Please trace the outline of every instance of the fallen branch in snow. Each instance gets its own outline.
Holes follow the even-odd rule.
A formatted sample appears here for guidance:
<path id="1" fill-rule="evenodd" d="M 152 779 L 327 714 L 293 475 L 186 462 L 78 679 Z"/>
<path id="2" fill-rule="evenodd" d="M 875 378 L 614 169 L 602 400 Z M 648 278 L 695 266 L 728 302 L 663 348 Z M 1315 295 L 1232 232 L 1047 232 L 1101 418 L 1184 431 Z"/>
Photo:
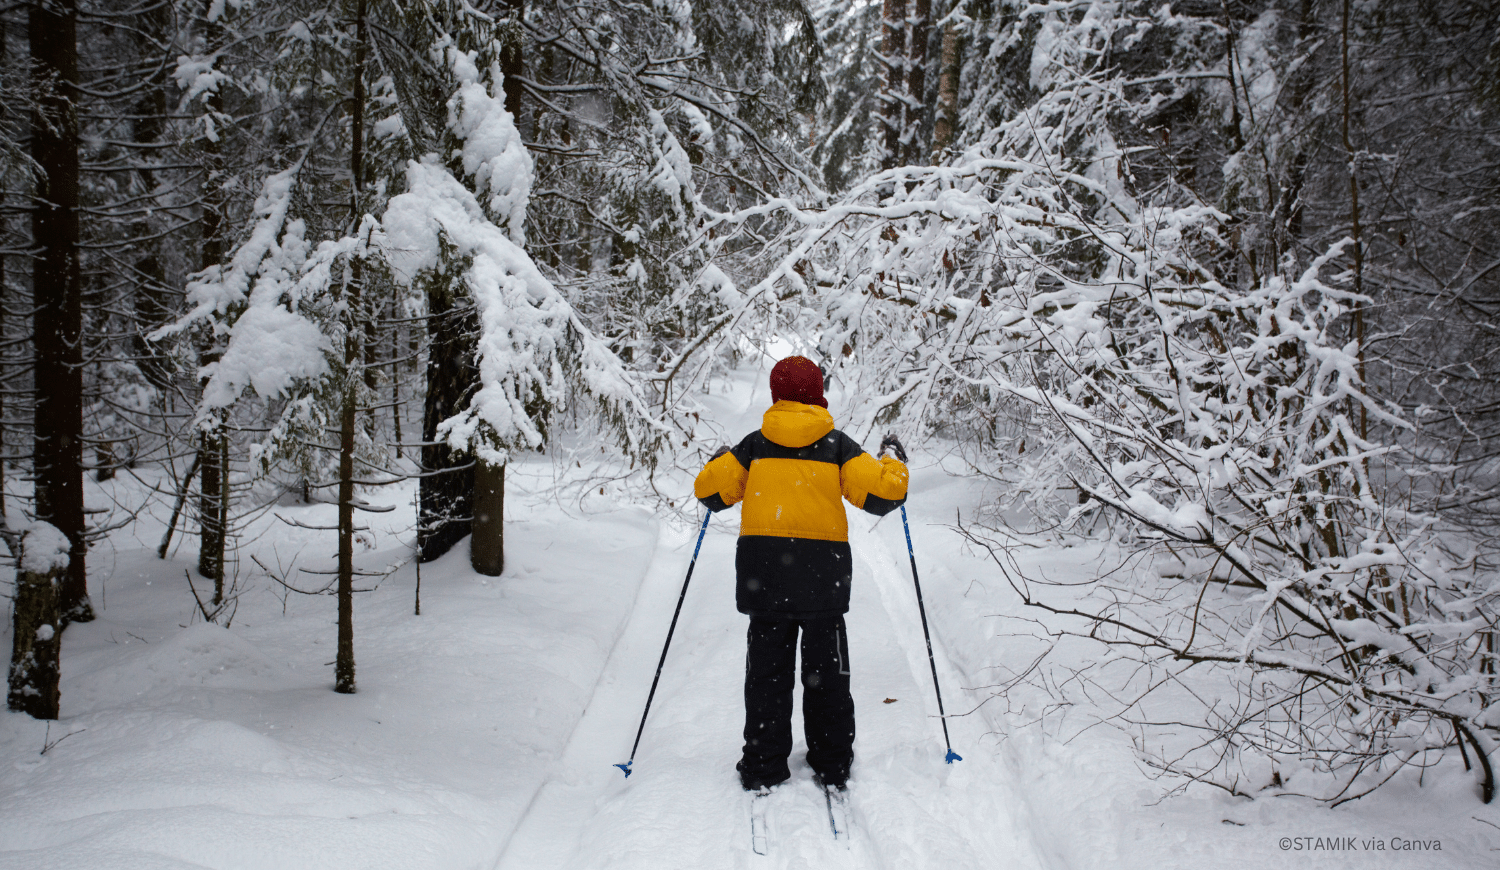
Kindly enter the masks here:
<path id="1" fill-rule="evenodd" d="M 86 727 L 75 731 L 70 731 L 55 740 L 50 739 L 50 722 L 48 722 L 44 736 L 44 743 L 39 755 L 44 756 L 67 738 L 86 731 Z"/>
<path id="2" fill-rule="evenodd" d="M 170 546 L 171 539 L 187 498 L 192 480 L 197 473 L 202 461 L 202 451 L 194 451 L 193 460 L 181 481 L 167 525 L 157 550 L 158 559 L 165 559 Z"/>
<path id="3" fill-rule="evenodd" d="M 191 576 L 191 571 L 184 570 L 189 586 L 200 613 L 206 623 L 218 624 L 219 616 L 224 615 L 223 627 L 228 628 L 231 624 L 237 610 L 239 593 L 238 576 L 233 579 L 229 588 L 215 606 L 211 610 L 204 602 L 197 592 Z"/>

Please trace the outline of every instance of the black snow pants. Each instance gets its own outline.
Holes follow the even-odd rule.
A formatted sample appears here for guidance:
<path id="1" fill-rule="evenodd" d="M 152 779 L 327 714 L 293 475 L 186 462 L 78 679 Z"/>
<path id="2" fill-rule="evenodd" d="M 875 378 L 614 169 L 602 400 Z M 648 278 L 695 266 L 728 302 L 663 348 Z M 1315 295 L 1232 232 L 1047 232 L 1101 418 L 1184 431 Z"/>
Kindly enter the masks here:
<path id="1" fill-rule="evenodd" d="M 805 619 L 750 616 L 744 693 L 745 714 L 743 757 L 737 766 L 746 789 L 772 785 L 789 778 L 788 758 L 792 748 L 793 683 L 799 630 L 801 634 L 801 679 L 803 687 L 803 727 L 808 747 L 807 762 L 825 782 L 841 786 L 848 776 L 853 757 L 854 707 L 851 694 L 847 638 L 843 615 Z"/>

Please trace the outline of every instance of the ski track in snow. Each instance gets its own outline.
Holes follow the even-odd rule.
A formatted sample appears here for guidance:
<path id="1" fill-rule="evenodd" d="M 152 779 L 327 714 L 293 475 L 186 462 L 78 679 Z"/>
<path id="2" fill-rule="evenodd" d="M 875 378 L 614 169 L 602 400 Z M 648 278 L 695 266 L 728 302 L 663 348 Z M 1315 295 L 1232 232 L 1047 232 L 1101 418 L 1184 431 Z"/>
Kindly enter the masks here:
<path id="1" fill-rule="evenodd" d="M 855 580 L 848 628 L 858 736 L 850 790 L 852 840 L 836 841 L 804 757 L 797 699 L 791 779 L 768 798 L 769 855 L 751 852 L 749 798 L 737 782 L 746 619 L 733 608 L 737 510 L 712 518 L 630 778 L 613 766 L 627 759 L 698 529 L 601 496 L 564 509 L 549 459 L 520 460 L 508 475 L 506 573 L 491 579 L 471 572 L 464 547 L 422 568 L 423 616 L 411 615 L 413 566 L 404 567 L 354 602 L 358 695 L 331 692 L 335 605 L 329 596 L 289 596 L 242 564 L 246 587 L 232 631 L 200 624 L 183 577 L 192 547 L 163 563 L 151 551 L 162 528 L 149 517 L 95 549 L 91 579 L 99 620 L 68 628 L 63 650 L 63 719 L 51 725 L 0 712 L 0 869 L 140 870 L 348 868 L 352 870 L 553 870 L 557 868 L 867 868 L 913 870 L 1238 868 L 1491 867 L 1500 848 L 1500 808 L 1479 805 L 1471 777 L 1455 763 L 1400 782 L 1339 812 L 1296 799 L 1246 801 L 1206 787 L 1164 799 L 1172 783 L 1149 781 L 1125 732 L 1089 725 L 1091 709 L 1070 709 L 1033 685 L 997 699 L 990 688 L 1029 663 L 1037 642 L 1005 581 L 943 524 L 992 498 L 982 483 L 914 456 L 909 516 L 953 745 L 964 760 L 948 766 L 899 513 L 877 520 L 849 509 Z M 763 372 L 739 372 L 729 389 L 704 398 L 729 441 L 756 427 L 766 399 Z M 268 563 L 301 552 L 306 567 L 326 567 L 332 536 L 267 520 L 245 533 Z M 1281 852 L 1280 837 L 1441 838 L 1442 853 Z M 1067 579 L 1087 576 L 1097 544 L 1018 551 L 1026 571 Z M 399 513 L 376 515 L 361 567 L 386 567 L 405 558 L 411 535 Z M 332 505 L 280 507 L 308 525 L 328 525 Z M 410 490 L 393 489 L 371 500 L 409 505 Z M 128 505 L 141 494 L 125 481 L 109 494 Z"/>
<path id="2" fill-rule="evenodd" d="M 832 839 L 823 797 L 811 781 L 799 738 L 792 756 L 793 777 L 769 798 L 770 855 L 761 858 L 750 850 L 748 798 L 739 787 L 733 766 L 740 749 L 745 618 L 733 610 L 734 513 L 711 525 L 630 778 L 611 765 L 625 760 L 683 576 L 690 539 L 652 566 L 633 615 L 554 774 L 539 792 L 495 866 L 504 870 L 556 868 L 659 868 L 824 867 L 935 868 L 1044 867 L 1030 838 L 1012 822 L 1019 797 L 986 751 L 971 751 L 964 761 L 948 767 L 910 577 L 867 522 L 851 522 L 856 577 L 848 626 L 858 734 L 851 793 L 855 834 L 848 845 Z M 950 726 L 961 748 L 981 738 L 973 719 L 955 719 Z M 950 700 L 969 707 L 958 687 L 967 684 L 939 659 Z M 793 717 L 800 739 L 800 697 Z"/>

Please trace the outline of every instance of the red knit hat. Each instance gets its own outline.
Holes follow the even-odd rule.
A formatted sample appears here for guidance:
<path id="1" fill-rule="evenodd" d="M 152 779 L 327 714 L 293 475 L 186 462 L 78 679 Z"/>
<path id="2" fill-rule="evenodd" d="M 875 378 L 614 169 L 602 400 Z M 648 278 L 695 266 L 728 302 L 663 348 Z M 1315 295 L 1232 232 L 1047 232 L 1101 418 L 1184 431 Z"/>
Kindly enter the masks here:
<path id="1" fill-rule="evenodd" d="M 770 386 L 773 402 L 787 400 L 827 408 L 827 402 L 823 394 L 823 375 L 819 367 L 812 361 L 802 356 L 793 356 L 781 360 L 773 368 L 770 374 Z"/>

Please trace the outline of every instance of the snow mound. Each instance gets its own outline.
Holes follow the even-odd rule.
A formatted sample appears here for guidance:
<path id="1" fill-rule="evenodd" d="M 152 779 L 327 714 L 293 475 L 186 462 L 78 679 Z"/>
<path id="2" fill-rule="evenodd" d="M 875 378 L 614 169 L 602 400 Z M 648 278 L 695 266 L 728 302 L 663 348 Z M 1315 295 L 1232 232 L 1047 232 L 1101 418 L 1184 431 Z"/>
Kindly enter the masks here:
<path id="1" fill-rule="evenodd" d="M 308 749 L 274 739 L 232 722 L 179 717 L 160 708 L 148 711 L 118 711 L 74 720 L 68 750 L 4 772 L 9 790 L 0 793 L 0 870 L 30 866 L 43 854 L 45 867 L 136 868 L 401 868 L 479 867 L 495 847 L 485 825 L 485 806 L 466 795 L 429 784 L 395 779 L 346 755 Z M 26 725 L 17 717 L 0 717 L 0 746 Z"/>
<path id="2" fill-rule="evenodd" d="M 80 676 L 68 685 L 71 697 L 69 707 L 81 704 L 84 709 L 91 710 L 130 702 L 145 696 L 157 696 L 185 690 L 207 689 L 270 690 L 284 685 L 286 668 L 231 631 L 213 624 L 198 624 L 187 628 L 157 644 L 123 647 L 120 659 L 103 668 Z"/>
<path id="3" fill-rule="evenodd" d="M 260 771 L 266 773 L 285 773 L 291 770 L 286 749 L 280 742 L 234 723 L 220 720 L 195 723 L 183 736 L 179 744 L 182 751 L 207 768 L 213 767 Z"/>

